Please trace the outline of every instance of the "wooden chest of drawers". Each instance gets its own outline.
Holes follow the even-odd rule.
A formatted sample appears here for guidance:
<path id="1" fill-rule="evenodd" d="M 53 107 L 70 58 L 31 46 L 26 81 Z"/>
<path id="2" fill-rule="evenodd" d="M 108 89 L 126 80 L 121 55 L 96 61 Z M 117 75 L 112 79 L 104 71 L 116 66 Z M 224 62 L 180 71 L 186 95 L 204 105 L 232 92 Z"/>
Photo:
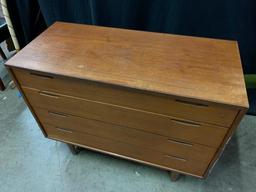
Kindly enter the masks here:
<path id="1" fill-rule="evenodd" d="M 206 177 L 223 150 L 239 123 L 248 108 L 248 104 L 237 43 L 233 41 L 218 40 L 127 30 L 57 22 L 18 53 L 6 63 L 16 83 L 42 131 L 46 137 L 105 153 L 173 171 L 202 178 Z"/>

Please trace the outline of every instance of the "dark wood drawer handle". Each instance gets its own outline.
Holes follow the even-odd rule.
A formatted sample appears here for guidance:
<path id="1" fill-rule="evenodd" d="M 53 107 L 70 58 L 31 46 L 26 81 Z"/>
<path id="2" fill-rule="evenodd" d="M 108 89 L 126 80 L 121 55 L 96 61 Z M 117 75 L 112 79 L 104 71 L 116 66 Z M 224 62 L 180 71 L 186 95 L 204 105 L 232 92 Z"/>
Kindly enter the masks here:
<path id="1" fill-rule="evenodd" d="M 183 125 L 188 126 L 200 127 L 201 125 L 198 123 L 188 121 L 177 119 L 171 119 L 171 121 L 176 123 L 179 124 Z"/>
<path id="2" fill-rule="evenodd" d="M 176 99 L 175 101 L 183 104 L 196 106 L 199 107 L 210 107 L 206 104 L 199 103 L 188 101 L 187 101 Z"/>
<path id="3" fill-rule="evenodd" d="M 176 144 L 183 145 L 188 147 L 192 147 L 193 145 L 193 144 L 181 141 L 179 141 L 172 139 L 168 139 L 168 143 L 169 142 Z"/>
<path id="4" fill-rule="evenodd" d="M 48 111 L 49 114 L 53 116 L 64 117 L 64 118 L 68 117 L 68 115 L 63 113 L 56 112 Z"/>
<path id="5" fill-rule="evenodd" d="M 59 95 L 58 95 L 51 93 L 43 91 L 39 91 L 39 94 L 43 96 L 54 98 L 57 98 L 55 99 L 59 98 Z"/>
<path id="6" fill-rule="evenodd" d="M 36 76 L 47 79 L 53 79 L 53 77 L 49 75 L 46 75 L 33 72 L 30 72 L 30 75 Z"/>
<path id="7" fill-rule="evenodd" d="M 67 129 L 56 127 L 57 130 L 63 132 L 69 133 L 73 133 L 73 131 Z"/>
<path id="8" fill-rule="evenodd" d="M 165 155 L 165 157 L 172 159 L 178 160 L 181 161 L 186 162 L 187 160 L 183 158 L 171 155 Z"/>

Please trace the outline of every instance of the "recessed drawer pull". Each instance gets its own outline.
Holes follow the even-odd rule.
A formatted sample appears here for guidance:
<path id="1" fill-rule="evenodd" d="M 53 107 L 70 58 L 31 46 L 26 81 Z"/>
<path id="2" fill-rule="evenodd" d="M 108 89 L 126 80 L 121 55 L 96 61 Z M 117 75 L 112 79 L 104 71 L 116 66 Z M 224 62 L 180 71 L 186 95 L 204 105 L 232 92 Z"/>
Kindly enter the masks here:
<path id="1" fill-rule="evenodd" d="M 206 104 L 199 103 L 188 101 L 186 101 L 177 99 L 174 101 L 188 105 L 192 105 L 200 107 L 210 107 Z"/>
<path id="2" fill-rule="evenodd" d="M 193 145 L 193 144 L 181 141 L 174 140 L 172 139 L 168 139 L 168 143 L 169 142 L 182 145 L 190 147 L 194 146 Z"/>
<path id="3" fill-rule="evenodd" d="M 36 76 L 47 79 L 53 79 L 53 77 L 48 75 L 40 74 L 41 73 L 30 72 L 30 75 Z"/>
<path id="4" fill-rule="evenodd" d="M 70 133 L 74 133 L 72 131 L 67 129 L 56 127 L 57 130 L 63 132 Z"/>
<path id="5" fill-rule="evenodd" d="M 192 122 L 183 120 L 175 119 L 171 119 L 171 121 L 176 123 L 179 124 L 188 126 L 192 126 L 197 127 L 202 126 L 198 123 Z"/>
<path id="6" fill-rule="evenodd" d="M 187 160 L 183 158 L 171 155 L 165 155 L 165 157 L 172 159 L 178 160 L 181 161 L 186 162 Z"/>
<path id="7" fill-rule="evenodd" d="M 66 117 L 68 117 L 68 115 L 63 113 L 54 112 L 48 111 L 49 114 L 53 116 Z"/>
<path id="8" fill-rule="evenodd" d="M 43 91 L 39 91 L 39 93 L 40 95 L 49 97 L 54 98 L 59 98 L 59 96 L 52 93 L 47 92 Z"/>

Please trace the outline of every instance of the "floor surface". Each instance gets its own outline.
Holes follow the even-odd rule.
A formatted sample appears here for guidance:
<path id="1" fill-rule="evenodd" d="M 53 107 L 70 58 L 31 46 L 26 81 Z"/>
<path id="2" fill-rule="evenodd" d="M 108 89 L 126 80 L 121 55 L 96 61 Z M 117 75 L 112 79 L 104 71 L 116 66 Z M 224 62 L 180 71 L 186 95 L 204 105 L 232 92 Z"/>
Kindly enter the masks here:
<path id="1" fill-rule="evenodd" d="M 176 182 L 171 182 L 166 171 L 125 160 L 94 152 L 85 150 L 78 155 L 73 156 L 65 144 L 44 138 L 31 114 L 25 104 L 23 100 L 19 95 L 17 90 L 8 88 L 5 92 L 0 92 L 0 192 L 56 192 L 69 192 L 92 191 L 99 192 L 103 191 L 112 192 L 126 192 L 130 191 L 135 192 L 167 192 L 171 191 L 176 192 L 227 192 L 231 191 L 236 192 L 256 192 L 256 117 L 252 116 L 246 116 L 241 123 L 239 128 L 210 175 L 206 180 L 202 180 L 187 176 L 182 178 Z"/>

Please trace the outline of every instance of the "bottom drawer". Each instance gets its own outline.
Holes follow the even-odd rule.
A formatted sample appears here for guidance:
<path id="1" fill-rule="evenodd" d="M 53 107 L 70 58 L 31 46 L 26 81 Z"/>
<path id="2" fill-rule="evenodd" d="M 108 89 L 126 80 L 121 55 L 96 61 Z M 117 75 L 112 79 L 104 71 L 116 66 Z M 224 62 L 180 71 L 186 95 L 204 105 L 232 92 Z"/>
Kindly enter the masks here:
<path id="1" fill-rule="evenodd" d="M 121 142 L 111 140 L 84 133 L 65 130 L 45 123 L 44 127 L 46 131 L 49 138 L 60 140 L 65 142 L 69 142 L 77 144 L 97 150 L 102 152 L 109 153 L 113 155 L 137 161 L 166 169 L 179 171 L 187 174 L 199 177 L 203 177 L 203 175 L 208 166 L 209 162 L 207 163 L 203 163 L 189 158 L 185 158 L 180 156 L 171 155 L 166 153 L 153 150 L 137 146 L 137 145 L 128 144 Z"/>
<path id="2" fill-rule="evenodd" d="M 170 137 L 163 136 L 146 132 L 139 130 L 118 125 L 108 123 L 91 119 L 82 118 L 68 114 L 64 114 L 59 112 L 49 111 L 47 109 L 35 108 L 34 109 L 42 124 L 48 124 L 53 125 L 56 127 L 71 131 L 79 132 L 113 140 L 120 142 L 131 144 L 145 148 L 149 148 L 158 151 L 177 156 L 181 156 L 186 159 L 190 158 L 196 161 L 204 163 L 208 163 L 212 158 L 216 151 L 216 148 L 206 146 L 175 139 Z"/>

